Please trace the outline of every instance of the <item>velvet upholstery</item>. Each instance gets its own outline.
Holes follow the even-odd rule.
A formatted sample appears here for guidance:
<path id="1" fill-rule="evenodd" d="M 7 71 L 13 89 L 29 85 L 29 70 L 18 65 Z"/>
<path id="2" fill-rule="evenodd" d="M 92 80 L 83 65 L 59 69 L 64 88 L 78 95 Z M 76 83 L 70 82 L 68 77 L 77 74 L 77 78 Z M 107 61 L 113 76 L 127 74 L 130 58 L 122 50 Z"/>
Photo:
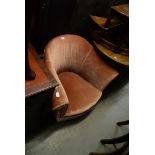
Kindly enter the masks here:
<path id="1" fill-rule="evenodd" d="M 55 89 L 52 99 L 52 109 L 56 117 L 57 121 L 65 120 L 77 117 L 85 113 L 91 109 L 97 102 L 101 98 L 102 92 L 111 81 L 118 75 L 117 71 L 109 66 L 102 60 L 100 58 L 96 53 L 93 47 L 83 38 L 79 36 L 70 34 L 65 35 L 59 36 L 53 39 L 49 42 L 45 48 L 45 63 L 47 67 L 56 80 L 60 84 Z"/>

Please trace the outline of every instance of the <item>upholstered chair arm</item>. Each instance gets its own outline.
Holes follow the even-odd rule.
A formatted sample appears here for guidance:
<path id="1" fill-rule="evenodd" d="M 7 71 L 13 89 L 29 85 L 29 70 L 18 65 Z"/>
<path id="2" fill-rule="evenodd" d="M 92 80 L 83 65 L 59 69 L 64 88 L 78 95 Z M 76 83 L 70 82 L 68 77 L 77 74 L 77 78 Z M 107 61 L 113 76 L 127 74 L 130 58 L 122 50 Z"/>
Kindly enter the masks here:
<path id="1" fill-rule="evenodd" d="M 97 88 L 102 91 L 103 91 L 110 82 L 117 77 L 119 73 L 113 68 L 106 64 L 97 54 L 92 47 L 92 50 L 90 50 L 86 59 L 84 63 L 83 64 L 83 77 L 89 81 L 91 83 Z"/>
<path id="2" fill-rule="evenodd" d="M 62 85 L 60 85 L 55 88 L 54 93 L 52 99 L 52 109 L 55 111 L 59 111 L 61 112 L 61 116 L 62 115 L 65 113 L 69 103 L 69 101 L 65 91 Z"/>
<path id="3" fill-rule="evenodd" d="M 55 69 L 54 68 L 48 59 L 44 59 L 46 60 L 45 63 L 50 72 L 53 76 L 59 85 L 55 87 L 55 88 L 52 99 L 52 110 L 56 113 L 56 117 L 58 117 L 55 119 L 58 119 L 64 115 L 67 109 L 69 102 L 67 95 L 61 83 L 61 81 L 60 81 Z"/>

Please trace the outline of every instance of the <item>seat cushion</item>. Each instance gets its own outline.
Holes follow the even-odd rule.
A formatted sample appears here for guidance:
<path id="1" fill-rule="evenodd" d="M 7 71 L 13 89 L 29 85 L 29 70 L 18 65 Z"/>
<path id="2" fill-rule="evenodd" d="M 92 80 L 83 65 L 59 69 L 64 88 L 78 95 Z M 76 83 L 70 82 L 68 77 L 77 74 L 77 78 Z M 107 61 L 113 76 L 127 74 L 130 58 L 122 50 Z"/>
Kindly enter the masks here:
<path id="1" fill-rule="evenodd" d="M 72 72 L 63 72 L 58 75 L 66 92 L 67 96 L 69 100 L 69 105 L 67 110 L 65 114 L 65 118 L 66 117 L 77 115 L 83 113 L 87 111 L 95 105 L 100 98 L 102 94 L 103 93 L 92 85 L 77 74 L 76 74 Z"/>

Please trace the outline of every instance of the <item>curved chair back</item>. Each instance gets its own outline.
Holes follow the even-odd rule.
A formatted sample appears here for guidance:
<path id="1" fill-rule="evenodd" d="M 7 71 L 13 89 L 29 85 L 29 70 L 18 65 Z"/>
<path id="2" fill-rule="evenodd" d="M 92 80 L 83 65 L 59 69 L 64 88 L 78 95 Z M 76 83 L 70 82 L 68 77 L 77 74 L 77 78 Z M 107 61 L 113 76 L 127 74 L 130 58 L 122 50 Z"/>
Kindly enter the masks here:
<path id="1" fill-rule="evenodd" d="M 118 73 L 113 69 L 109 66 L 102 60 L 100 58 L 95 51 L 93 47 L 88 41 L 81 37 L 76 35 L 67 34 L 67 35 L 58 36 L 49 42 L 45 49 L 46 53 L 45 56 L 46 64 L 49 60 L 50 66 L 47 67 L 51 70 L 55 70 L 55 71 L 58 75 L 59 73 L 68 71 L 73 72 L 78 74 L 86 80 L 93 84 L 95 87 L 102 91 L 109 83 Z M 117 74 L 112 74 L 115 73 Z"/>

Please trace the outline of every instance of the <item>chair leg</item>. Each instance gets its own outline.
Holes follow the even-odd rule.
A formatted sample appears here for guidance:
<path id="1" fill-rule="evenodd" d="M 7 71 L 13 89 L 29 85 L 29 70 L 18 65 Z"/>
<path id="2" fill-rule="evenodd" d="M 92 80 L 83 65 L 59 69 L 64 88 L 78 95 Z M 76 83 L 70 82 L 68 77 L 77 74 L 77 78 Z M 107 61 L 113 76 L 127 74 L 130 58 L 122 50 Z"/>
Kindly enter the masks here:
<path id="1" fill-rule="evenodd" d="M 103 153 L 91 152 L 89 155 L 106 155 Z"/>
<path id="2" fill-rule="evenodd" d="M 123 155 L 121 154 L 125 153 L 126 150 L 129 146 L 129 133 L 125 134 L 125 135 L 110 139 L 102 139 L 99 141 L 103 144 L 112 144 L 114 145 L 116 150 L 112 152 L 108 153 L 102 153 L 92 152 L 88 155 Z M 125 120 L 127 121 L 117 122 L 118 127 L 119 126 L 123 125 L 127 125 L 129 124 L 129 120 Z M 118 149 L 116 148 L 115 144 L 119 143 L 123 143 L 121 142 L 126 142 L 122 147 Z M 125 155 L 129 155 L 129 151 L 128 153 L 127 151 Z"/>
<path id="3" fill-rule="evenodd" d="M 127 125 L 129 124 L 129 120 L 125 120 L 127 121 L 118 122 L 116 123 L 118 126 Z"/>
<path id="4" fill-rule="evenodd" d="M 103 144 L 114 144 L 121 143 L 127 141 L 129 141 L 129 133 L 126 134 L 122 136 L 110 139 L 102 139 L 99 141 Z"/>
<path id="5" fill-rule="evenodd" d="M 126 142 L 123 146 L 115 151 L 108 153 L 102 153 L 92 152 L 88 155 L 121 155 L 123 152 L 124 154 L 124 152 L 129 146 L 129 142 Z M 127 154 L 128 154 L 128 153 L 127 152 Z"/>
<path id="6" fill-rule="evenodd" d="M 115 151 L 108 153 L 102 154 L 105 155 L 122 155 L 129 146 L 129 142 L 126 142 L 123 146 Z"/>

